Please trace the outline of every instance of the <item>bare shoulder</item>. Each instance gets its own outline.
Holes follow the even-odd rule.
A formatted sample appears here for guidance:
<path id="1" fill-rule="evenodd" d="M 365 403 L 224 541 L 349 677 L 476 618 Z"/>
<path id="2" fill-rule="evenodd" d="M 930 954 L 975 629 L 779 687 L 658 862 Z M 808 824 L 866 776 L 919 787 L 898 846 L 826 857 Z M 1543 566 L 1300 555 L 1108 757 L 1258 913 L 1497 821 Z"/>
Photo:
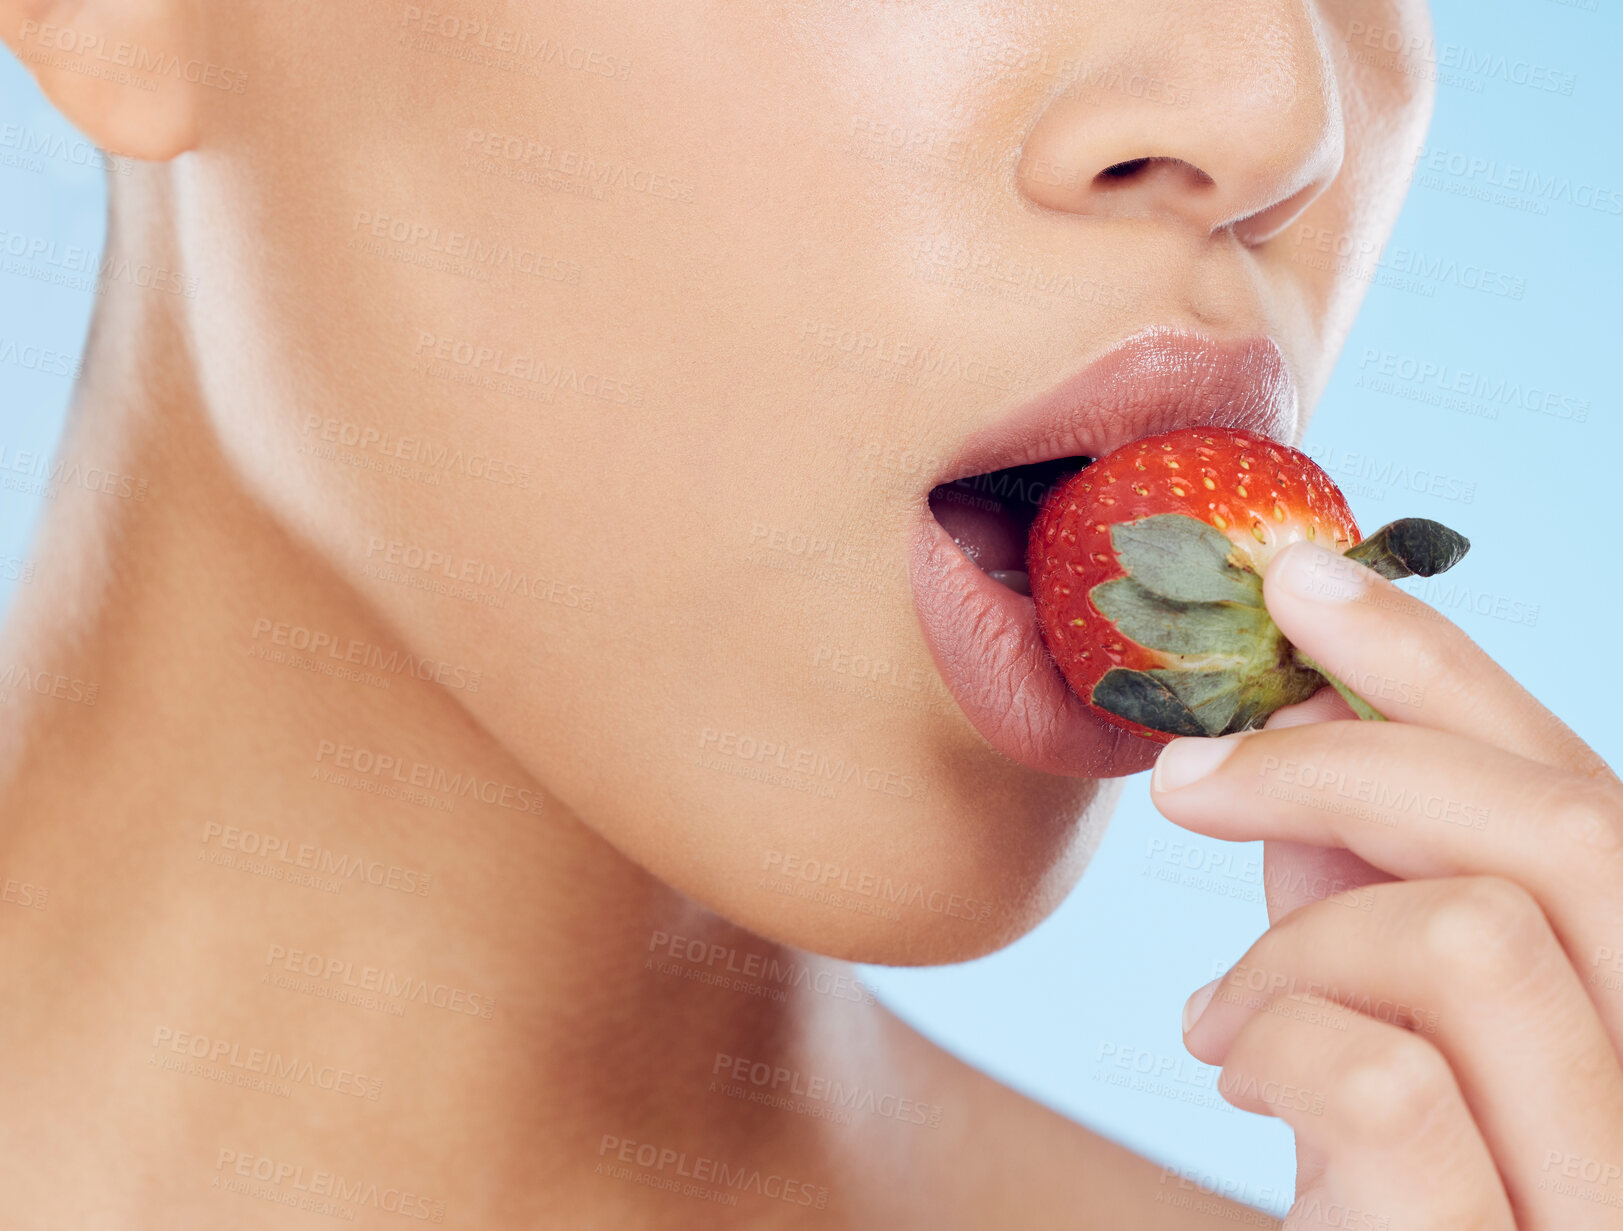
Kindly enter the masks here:
<path id="1" fill-rule="evenodd" d="M 1180 1175 L 1069 1120 L 956 1059 L 898 1020 L 894 1028 L 907 1034 L 896 1042 L 909 1081 L 928 1090 L 939 1125 L 927 1137 L 922 1132 L 906 1168 L 916 1176 L 917 1210 L 935 1206 L 941 1228 L 1002 1226 L 1079 1231 L 1203 1231 L 1207 1228 L 1278 1228 L 1276 1218 L 1204 1192 Z"/>

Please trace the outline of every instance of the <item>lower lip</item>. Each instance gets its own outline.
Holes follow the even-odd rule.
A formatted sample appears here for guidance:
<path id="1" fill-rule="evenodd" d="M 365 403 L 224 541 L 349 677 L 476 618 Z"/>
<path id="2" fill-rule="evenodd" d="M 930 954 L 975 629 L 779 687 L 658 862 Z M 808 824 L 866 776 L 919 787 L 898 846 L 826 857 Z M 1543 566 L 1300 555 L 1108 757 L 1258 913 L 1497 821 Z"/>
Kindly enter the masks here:
<path id="1" fill-rule="evenodd" d="M 1095 778 L 1123 776 L 1150 767 L 1161 746 L 1125 732 L 1093 714 L 1067 686 L 1040 638 L 1034 601 L 991 579 L 961 552 L 948 533 L 926 509 L 917 531 L 911 558 L 912 589 L 926 641 L 950 692 L 973 726 L 999 753 L 1030 768 L 1061 776 Z"/>

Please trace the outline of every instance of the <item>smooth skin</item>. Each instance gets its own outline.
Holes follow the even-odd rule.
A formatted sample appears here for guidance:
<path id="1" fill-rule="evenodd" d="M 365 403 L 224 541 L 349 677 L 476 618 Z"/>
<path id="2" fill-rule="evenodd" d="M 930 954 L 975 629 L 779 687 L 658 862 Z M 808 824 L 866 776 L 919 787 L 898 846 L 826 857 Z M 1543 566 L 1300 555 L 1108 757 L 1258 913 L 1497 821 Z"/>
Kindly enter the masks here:
<path id="1" fill-rule="evenodd" d="M 1352 664 L 1355 689 L 1391 720 L 1359 723 L 1331 692 L 1273 718 L 1268 729 L 1218 740 L 1175 740 L 1159 757 L 1151 785 L 1157 808 L 1186 829 L 1227 840 L 1265 840 L 1269 863 L 1290 859 L 1292 843 L 1321 849 L 1320 869 L 1346 888 L 1317 902 L 1270 901 L 1271 928 L 1225 976 L 1195 993 L 1186 1010 L 1186 1044 L 1197 1058 L 1223 1067 L 1219 1087 L 1236 1106 L 1285 1119 L 1298 1138 L 1298 1200 L 1287 1226 L 1317 1226 L 1332 1210 L 1359 1211 L 1365 1225 L 1397 1228 L 1585 1229 L 1623 1226 L 1623 980 L 1617 977 L 1623 890 L 1623 790 L 1613 770 L 1453 625 L 1382 577 L 1307 543 L 1279 554 L 1264 578 L 1267 607 L 1290 639 L 1322 661 Z"/>
<path id="2" fill-rule="evenodd" d="M 106 278 L 58 462 L 140 480 L 143 500 L 62 485 L 0 638 L 0 662 L 29 672 L 0 713 L 0 873 L 42 907 L 1 903 L 0 1180 L 9 1219 L 27 1227 L 290 1228 L 319 1171 L 472 1227 L 1228 1227 L 1260 1216 L 1191 1195 L 1178 1179 L 969 1070 L 857 995 L 844 962 L 947 963 L 992 951 L 1030 930 L 1074 887 L 1100 837 L 1119 784 L 1031 772 L 994 754 L 939 687 L 906 580 L 906 554 L 939 458 L 1125 339 L 1158 327 L 1277 341 L 1307 413 L 1331 372 L 1429 117 L 1429 79 L 1381 46 L 1424 47 L 1428 20 L 1420 3 L 765 3 L 253 4 L 232 0 L 0 0 L 0 33 L 62 113 L 94 141 L 141 161 L 112 180 Z M 1506 1138 L 1461 1079 L 1460 1149 L 1425 1172 L 1423 1200 L 1464 1202 L 1491 1165 L 1516 1201 L 1546 1152 L 1604 1152 L 1604 1133 L 1555 1093 L 1526 1145 Z M 925 1125 L 869 1113 L 845 1124 L 728 1096 L 718 1078 L 742 1061 L 927 1107 Z M 284 1097 L 235 1084 L 235 1057 L 271 1052 L 377 1080 L 378 1100 L 300 1082 Z M 1355 1135 L 1412 1085 L 1414 1057 L 1373 1051 L 1356 1097 L 1308 1125 Z M 1387 1168 L 1315 1136 L 1304 1177 L 1353 1201 L 1399 1205 Z M 668 1190 L 639 1147 L 767 1176 L 734 1207 Z M 1511 686 L 1479 659 L 1425 659 L 1441 703 L 1480 719 Z M 1383 772 L 1429 781 L 1505 754 L 1423 746 L 1409 721 Z M 1311 807 L 1270 854 L 1300 867 L 1351 863 Z M 802 889 L 827 872 L 920 891 L 892 912 Z M 385 883 L 307 876 L 263 854 L 264 840 L 381 870 Z M 741 752 L 771 742 L 795 763 L 862 766 L 832 797 Z M 1468 867 L 1352 847 L 1417 892 Z M 421 675 L 359 670 L 304 641 L 311 636 L 430 664 Z M 1281 1072 L 1298 1092 L 1328 1085 L 1349 1027 Z M 436 988 L 434 1001 L 338 1002 L 386 978 Z M 1337 648 L 1377 658 L 1443 627 L 1394 610 L 1416 632 Z M 1262 823 L 1184 787 L 1205 825 Z M 1582 866 L 1602 823 L 1563 812 Z M 350 1199 L 357 1226 L 398 1226 L 400 1214 Z M 1364 931 L 1371 969 L 1410 959 Z M 1474 909 L 1527 923 L 1507 893 Z M 851 674 L 855 660 L 888 665 L 882 684 Z"/>

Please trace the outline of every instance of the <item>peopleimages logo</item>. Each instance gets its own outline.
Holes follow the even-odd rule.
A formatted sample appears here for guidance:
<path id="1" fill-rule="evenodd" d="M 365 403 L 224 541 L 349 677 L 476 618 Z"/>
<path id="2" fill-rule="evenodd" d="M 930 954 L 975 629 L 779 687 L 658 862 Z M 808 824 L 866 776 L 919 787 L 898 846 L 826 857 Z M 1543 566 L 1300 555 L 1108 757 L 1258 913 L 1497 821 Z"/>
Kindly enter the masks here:
<path id="1" fill-rule="evenodd" d="M 644 390 L 639 384 L 607 374 L 582 369 L 573 364 L 550 361 L 544 357 L 523 351 L 507 351 L 497 347 L 420 330 L 415 356 L 474 371 L 615 403 L 641 406 L 644 400 Z"/>
<path id="2" fill-rule="evenodd" d="M 309 842 L 295 843 L 284 837 L 211 821 L 204 825 L 202 845 L 216 844 L 220 850 L 236 853 L 267 864 L 278 863 L 334 881 L 361 882 L 374 887 L 391 889 L 412 896 L 427 896 L 432 883 L 432 874 L 353 854 L 341 855 L 331 849 Z"/>
<path id="3" fill-rule="evenodd" d="M 530 466 L 416 436 L 400 435 L 390 430 L 343 419 L 311 413 L 305 417 L 303 436 L 313 436 L 322 443 L 413 463 L 434 471 L 453 473 L 526 489 L 531 479 Z"/>
<path id="4" fill-rule="evenodd" d="M 575 284 L 580 282 L 581 267 L 575 262 L 501 240 L 495 240 L 464 232 L 448 229 L 414 219 L 375 213 L 369 210 L 356 210 L 350 230 L 379 241 L 388 241 L 408 249 L 469 262 L 472 267 L 509 270 L 548 280 Z"/>
<path id="5" fill-rule="evenodd" d="M 15 450 L 0 442 L 0 475 L 7 476 L 0 485 L 9 490 L 30 491 L 53 499 L 62 488 L 76 487 L 91 492 L 139 502 L 148 498 L 148 480 L 75 460 L 53 459 L 46 452 Z M 24 476 L 23 480 L 12 480 L 11 475 Z"/>
<path id="6" fill-rule="evenodd" d="M 45 910 L 49 894 L 48 888 L 30 882 L 7 878 L 0 881 L 0 902 L 26 909 Z"/>
<path id="7" fill-rule="evenodd" d="M 825 1209 L 830 1195 L 828 1188 L 750 1167 L 733 1166 L 725 1161 L 605 1133 L 601 1138 L 598 1153 L 600 1159 L 609 1159 L 659 1173 L 669 1172 L 673 1176 L 737 1193 L 751 1193 L 790 1204 Z"/>
<path id="8" fill-rule="evenodd" d="M 329 764 L 338 769 L 444 795 L 475 798 L 481 802 L 522 812 L 541 813 L 545 811 L 545 797 L 537 791 L 481 778 L 477 774 L 452 771 L 410 758 L 326 739 L 318 742 L 316 757 L 317 764 Z"/>
<path id="9" fill-rule="evenodd" d="M 471 558 L 459 559 L 441 549 L 369 535 L 366 552 L 369 561 L 425 573 L 435 573 L 454 582 L 488 587 L 505 594 L 520 594 L 568 607 L 591 609 L 595 600 L 595 591 L 522 570 Z"/>
<path id="10" fill-rule="evenodd" d="M 1561 204 L 1610 215 L 1623 215 L 1623 192 L 1563 174 L 1542 172 L 1534 168 L 1466 152 L 1433 146 L 1420 148 L 1416 161 L 1424 186 L 1454 191 L 1441 180 L 1445 176 L 1457 181 L 1467 189 L 1493 190 L 1536 203 Z M 1435 177 L 1435 183 L 1424 180 L 1427 175 Z M 1462 189 L 1461 195 L 1474 195 Z"/>
<path id="11" fill-rule="evenodd" d="M 712 1077 L 719 1075 L 732 1082 L 778 1098 L 798 1098 L 824 1104 L 845 1112 L 862 1112 L 900 1122 L 939 1128 L 944 1112 L 940 1106 L 877 1090 L 857 1082 L 846 1082 L 820 1075 L 809 1075 L 797 1069 L 718 1051 L 712 1065 Z"/>
<path id="12" fill-rule="evenodd" d="M 110 42 L 102 34 L 26 19 L 19 30 L 19 41 L 44 49 L 116 66 L 153 77 L 168 77 L 225 92 L 240 94 L 245 91 L 248 73 L 195 58 L 183 58 L 173 53 L 151 49 L 140 44 L 123 41 Z"/>
<path id="13" fill-rule="evenodd" d="M 416 1002 L 463 1015 L 488 1019 L 493 1016 L 494 998 L 487 995 L 368 965 L 358 966 L 351 960 L 323 955 L 274 943 L 268 946 L 265 963 L 267 967 L 345 988 L 372 993 L 401 1002 Z"/>
<path id="14" fill-rule="evenodd" d="M 289 1085 L 298 1084 L 373 1101 L 380 1099 L 382 1079 L 334 1065 L 320 1065 L 300 1057 L 287 1057 L 272 1049 L 244 1046 L 236 1042 L 161 1025 L 155 1028 L 151 1045 L 155 1050 L 151 1063 L 156 1067 L 174 1068 L 163 1053 L 195 1061 L 210 1069 L 234 1069 L 246 1074 Z"/>
<path id="15" fill-rule="evenodd" d="M 812 346 L 839 353 L 857 361 L 871 360 L 881 369 L 889 368 L 923 377 L 938 377 L 1006 391 L 1016 388 L 1018 372 L 1009 364 L 991 364 L 942 349 L 863 329 L 808 319 L 801 325 L 800 338 Z"/>
<path id="16" fill-rule="evenodd" d="M 877 1003 L 874 993 L 847 971 L 786 957 L 747 952 L 725 945 L 656 929 L 651 936 L 648 949 L 655 956 L 645 959 L 645 968 L 679 975 L 697 982 L 723 986 L 784 1001 L 789 990 L 810 991 L 836 999 L 871 1005 Z"/>
<path id="17" fill-rule="evenodd" d="M 485 156 L 538 172 L 579 179 L 595 187 L 634 192 L 651 197 L 689 203 L 694 199 L 693 185 L 688 181 L 596 156 L 587 152 L 556 147 L 546 141 L 525 135 L 493 132 L 475 128 L 467 131 L 465 146 Z"/>
<path id="18" fill-rule="evenodd" d="M 1507 406 L 1574 422 L 1586 422 L 1590 401 L 1545 385 L 1457 367 L 1445 362 L 1369 347 L 1362 352 L 1358 366 L 1361 382 L 1377 378 L 1415 387 L 1416 391 L 1435 390 L 1437 395 L 1458 395 L 1474 400 L 1494 413 L 1486 417 L 1497 417 L 1497 407 Z"/>
<path id="19" fill-rule="evenodd" d="M 47 375 L 77 378 L 81 370 L 81 361 L 75 354 L 54 350 L 0 335 L 0 362 Z"/>
<path id="20" fill-rule="evenodd" d="M 567 69 L 589 75 L 624 80 L 629 74 L 633 64 L 632 59 L 577 45 L 565 45 L 549 37 L 537 36 L 515 28 L 493 27 L 481 17 L 465 17 L 458 14 L 410 4 L 403 9 L 401 24 L 409 34 L 440 40 L 448 46 L 486 53 L 488 61 L 469 55 L 473 61 L 490 63 L 499 68 L 511 65 L 532 69 L 544 66 Z"/>
<path id="21" fill-rule="evenodd" d="M 1450 501 L 1473 504 L 1476 491 L 1476 483 L 1451 476 L 1395 458 L 1384 458 L 1363 452 L 1349 452 L 1333 445 L 1321 450 L 1309 450 L 1309 456 L 1339 481 L 1344 488 L 1349 487 L 1348 480 L 1365 480 L 1374 486 L 1359 493 L 1381 499 L 1381 487 L 1391 487 Z"/>
<path id="22" fill-rule="evenodd" d="M 350 1179 L 335 1172 L 222 1147 L 217 1154 L 215 1186 L 255 1196 L 262 1195 L 245 1186 L 228 1181 L 230 1175 L 280 1188 L 285 1184 L 290 1191 L 285 1194 L 269 1194 L 279 1203 L 291 1204 L 346 1221 L 354 1221 L 356 1214 L 349 1206 L 363 1206 L 394 1215 L 437 1223 L 444 1222 L 445 1203 L 389 1185 Z"/>
<path id="23" fill-rule="evenodd" d="M 97 170 L 106 170 L 125 175 L 131 174 L 135 162 L 131 158 L 107 153 L 85 139 L 76 137 L 69 138 L 53 132 L 43 132 L 15 123 L 0 125 L 0 149 L 16 150 L 19 155 L 47 158 Z"/>
<path id="24" fill-rule="evenodd" d="M 395 677 L 406 675 L 421 681 L 470 692 L 478 691 L 482 681 L 482 672 L 427 657 L 326 631 L 260 617 L 253 622 L 251 640 L 258 641 L 263 637 L 270 645 L 354 665 Z"/>
<path id="25" fill-rule="evenodd" d="M 103 294 L 110 282 L 123 282 L 143 290 L 161 292 L 196 299 L 200 280 L 182 272 L 110 251 L 101 253 L 73 244 L 59 245 L 56 239 L 42 235 L 0 229 L 0 254 L 32 263 L 28 265 L 8 264 L 5 271 L 77 290 Z"/>
<path id="26" fill-rule="evenodd" d="M 1480 80 L 1492 80 L 1570 97 L 1574 93 L 1577 75 L 1542 63 L 1451 42 L 1437 43 L 1429 34 L 1353 20 L 1348 22 L 1344 35 L 1358 62 L 1367 63 L 1381 55 L 1389 57 L 1385 67 L 1395 68 L 1410 75 L 1435 78 L 1448 85 L 1470 83 L 1475 92 L 1481 92 Z"/>
<path id="27" fill-rule="evenodd" d="M 781 850 L 771 850 L 765 853 L 763 872 L 790 882 L 801 882 L 824 893 L 841 893 L 894 906 L 905 906 L 967 921 L 986 921 L 994 914 L 994 902 L 940 889 L 931 889 L 918 882 L 892 880 L 889 876 L 863 871 Z"/>
<path id="28" fill-rule="evenodd" d="M 923 799 L 927 793 L 927 782 L 922 776 L 899 769 L 859 763 L 841 756 L 833 757 L 814 749 L 714 728 L 704 728 L 700 735 L 699 748 L 729 758 L 775 768 L 828 784 L 844 785 L 853 782 L 871 791 L 911 799 Z"/>
<path id="29" fill-rule="evenodd" d="M 13 662 L 0 665 L 0 702 L 7 701 L 15 689 L 54 699 L 94 706 L 99 699 L 99 682 L 90 682 L 56 671 Z"/>

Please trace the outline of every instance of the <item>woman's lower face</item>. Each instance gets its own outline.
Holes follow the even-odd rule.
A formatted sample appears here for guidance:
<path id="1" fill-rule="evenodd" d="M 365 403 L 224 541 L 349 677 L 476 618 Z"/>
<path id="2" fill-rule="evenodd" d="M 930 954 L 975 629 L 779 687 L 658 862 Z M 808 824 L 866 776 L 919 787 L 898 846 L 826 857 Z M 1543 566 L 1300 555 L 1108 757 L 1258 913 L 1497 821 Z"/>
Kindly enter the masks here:
<path id="1" fill-rule="evenodd" d="M 1426 83 L 1354 55 L 1356 31 L 1425 32 L 1424 6 L 1410 3 L 854 3 L 626 5 L 581 2 L 483 17 L 417 4 L 323 14 L 324 35 L 256 9 L 217 33 L 220 62 L 296 65 L 255 77 L 252 105 L 225 96 L 203 116 L 204 150 L 171 181 L 188 263 L 206 272 L 185 307 L 220 439 L 263 498 L 424 657 L 488 677 L 460 699 L 556 800 L 658 878 L 759 934 L 815 951 L 878 961 L 951 961 L 988 952 L 1034 926 L 1077 880 L 1105 822 L 1115 777 L 1147 767 L 1154 749 L 1084 715 L 1044 657 L 1020 578 L 1032 490 L 1131 437 L 1190 423 L 1237 423 L 1293 441 L 1325 381 L 1398 205 L 1430 108 Z"/>

